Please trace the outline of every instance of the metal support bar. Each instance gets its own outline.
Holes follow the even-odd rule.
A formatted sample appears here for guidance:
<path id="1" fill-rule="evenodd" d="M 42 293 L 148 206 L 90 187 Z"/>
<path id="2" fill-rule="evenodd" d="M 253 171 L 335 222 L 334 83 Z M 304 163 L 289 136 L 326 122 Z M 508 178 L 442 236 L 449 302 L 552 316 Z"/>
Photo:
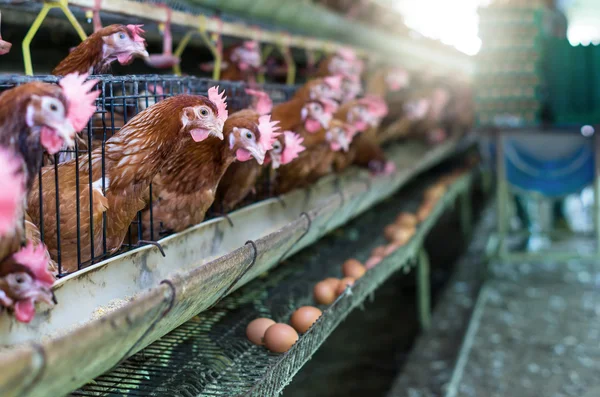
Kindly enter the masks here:
<path id="1" fill-rule="evenodd" d="M 203 41 L 212 53 L 214 59 L 213 80 L 219 80 L 221 71 L 222 53 L 218 45 L 215 45 L 208 35 L 206 28 L 207 22 L 205 16 L 200 16 L 198 29 L 187 32 L 180 42 L 173 54 L 181 59 L 182 55 L 194 34 L 198 33 Z M 173 66 L 173 73 L 181 77 L 182 74 L 181 69 L 179 64 Z"/>
<path id="2" fill-rule="evenodd" d="M 261 52 L 261 56 L 262 62 L 260 62 L 264 65 L 265 64 L 267 59 L 274 49 L 274 46 L 269 44 L 269 45 L 264 46 Z M 264 84 L 266 80 L 265 79 L 265 72 L 266 71 L 262 70 L 258 73 L 257 78 L 257 82 L 260 84 Z"/>
<path id="3" fill-rule="evenodd" d="M 506 166 L 504 152 L 504 140 L 500 131 L 498 131 L 496 137 L 496 155 L 497 177 L 496 183 L 497 185 L 497 201 L 498 231 L 498 235 L 500 247 L 503 247 L 503 243 L 508 230 L 508 206 L 509 202 L 507 181 L 506 176 Z"/>
<path id="4" fill-rule="evenodd" d="M 417 278 L 418 298 L 419 320 L 421 325 L 424 330 L 429 330 L 431 323 L 431 312 L 430 279 L 430 265 L 427 253 L 423 247 L 422 247 L 419 253 L 417 268 Z"/>
<path id="5" fill-rule="evenodd" d="M 596 132 L 594 138 L 594 222 L 596 238 L 596 251 L 600 256 L 600 187 L 600 136 L 599 138 L 600 130 L 596 127 Z"/>
<path id="6" fill-rule="evenodd" d="M 461 228 L 464 236 L 466 240 L 470 237 L 472 230 L 472 213 L 471 196 L 469 191 L 464 191 L 460 196 L 460 212 Z"/>
<path id="7" fill-rule="evenodd" d="M 25 74 L 32 76 L 33 72 L 30 48 L 31 43 L 36 34 L 47 15 L 50 10 L 56 8 L 60 8 L 63 12 L 80 37 L 83 42 L 87 39 L 87 35 L 77 20 L 68 7 L 68 0 L 61 0 L 57 2 L 45 2 L 39 13 L 33 22 L 22 43 L 22 47 L 24 62 Z"/>
<path id="8" fill-rule="evenodd" d="M 278 48 L 280 52 L 283 57 L 287 67 L 287 71 L 286 84 L 289 85 L 294 85 L 295 81 L 296 73 L 296 65 L 290 50 L 289 47 L 283 44 L 279 44 Z"/>

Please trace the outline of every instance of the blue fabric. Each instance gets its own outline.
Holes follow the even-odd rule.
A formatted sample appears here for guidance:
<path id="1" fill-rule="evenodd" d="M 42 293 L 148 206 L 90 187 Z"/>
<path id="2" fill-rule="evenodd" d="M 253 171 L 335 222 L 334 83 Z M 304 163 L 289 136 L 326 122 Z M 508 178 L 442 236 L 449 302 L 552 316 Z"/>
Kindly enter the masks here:
<path id="1" fill-rule="evenodd" d="M 511 149 L 513 154 L 517 157 L 519 161 L 513 161 L 508 154 L 505 155 L 507 180 L 512 185 L 522 190 L 529 191 L 535 191 L 549 197 L 560 197 L 579 192 L 594 181 L 594 153 L 591 145 L 582 145 L 568 156 L 551 160 L 540 160 L 532 156 L 525 146 L 506 140 L 506 148 Z M 487 148 L 494 165 L 495 165 L 496 152 L 495 143 L 491 143 Z M 576 161 L 580 163 L 577 167 L 570 169 Z"/>

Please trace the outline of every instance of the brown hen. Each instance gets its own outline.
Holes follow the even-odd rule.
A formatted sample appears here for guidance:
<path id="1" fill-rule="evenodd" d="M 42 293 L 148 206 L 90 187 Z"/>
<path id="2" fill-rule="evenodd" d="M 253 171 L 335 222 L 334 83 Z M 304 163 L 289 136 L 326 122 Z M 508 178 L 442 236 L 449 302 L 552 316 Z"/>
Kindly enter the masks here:
<path id="1" fill-rule="evenodd" d="M 63 272 L 77 270 L 77 262 L 88 263 L 105 252 L 112 253 L 119 249 L 131 223 L 137 212 L 143 209 L 146 203 L 148 186 L 154 177 L 171 158 L 172 153 L 185 146 L 193 146 L 197 142 L 213 136 L 222 138 L 223 121 L 218 108 L 213 102 L 203 96 L 181 95 L 166 99 L 137 114 L 114 136 L 107 141 L 104 148 L 105 156 L 103 170 L 102 148 L 94 149 L 90 160 L 87 155 L 81 156 L 79 164 L 72 160 L 58 165 L 58 195 L 59 210 L 55 211 L 55 166 L 45 167 L 42 173 L 42 184 L 44 208 L 43 220 L 45 229 L 44 240 L 53 258 L 57 260 L 60 245 Z M 29 196 L 31 218 L 36 225 L 40 225 L 39 192 L 36 182 Z M 60 242 L 56 233 L 57 211 L 60 215 Z M 106 221 L 106 239 L 103 238 L 103 227 Z M 76 239 L 79 225 L 80 240 Z"/>
<path id="2" fill-rule="evenodd" d="M 223 129 L 224 141 L 211 137 L 201 144 L 185 146 L 176 155 L 153 180 L 152 218 L 154 227 L 152 231 L 155 238 L 166 232 L 177 232 L 202 221 L 208 209 L 213 203 L 219 182 L 229 166 L 235 161 L 256 162 L 262 165 L 267 150 L 271 148 L 277 134 L 268 115 L 261 116 L 253 110 L 243 110 L 229 116 Z M 150 236 L 150 209 L 145 210 L 143 215 L 144 235 Z"/>
<path id="3" fill-rule="evenodd" d="M 110 68 L 111 63 L 117 61 L 123 65 L 131 63 L 135 57 L 147 58 L 149 55 L 145 48 L 146 44 L 142 36 L 144 32 L 141 28 L 142 25 L 110 25 L 95 32 L 80 44 L 64 59 L 59 64 L 52 72 L 53 75 L 66 75 L 73 72 L 84 73 L 99 74 L 106 73 Z"/>

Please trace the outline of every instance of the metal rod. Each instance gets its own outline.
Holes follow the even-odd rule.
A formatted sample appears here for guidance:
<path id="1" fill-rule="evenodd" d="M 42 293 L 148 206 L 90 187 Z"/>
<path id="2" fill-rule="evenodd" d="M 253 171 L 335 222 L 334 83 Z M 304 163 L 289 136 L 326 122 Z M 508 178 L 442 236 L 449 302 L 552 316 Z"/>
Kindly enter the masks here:
<path id="1" fill-rule="evenodd" d="M 78 270 L 80 267 L 81 261 L 81 232 L 80 228 L 81 224 L 80 203 L 80 194 L 79 183 L 80 179 L 79 174 L 79 148 L 78 139 L 75 139 L 75 172 L 76 186 L 75 185 L 76 192 L 76 216 L 77 238 L 77 258 Z M 88 123 L 88 136 L 92 134 L 92 125 L 90 120 Z"/>
<path id="2" fill-rule="evenodd" d="M 430 265 L 428 255 L 424 248 L 421 248 L 417 266 L 417 279 L 419 316 L 420 324 L 424 330 L 429 330 L 431 323 L 431 303 L 430 288 Z"/>
<path id="3" fill-rule="evenodd" d="M 464 236 L 467 240 L 470 236 L 472 231 L 472 213 L 471 196 L 469 191 L 465 190 L 460 196 L 460 212 L 461 228 Z"/>
<path id="4" fill-rule="evenodd" d="M 57 238 L 56 242 L 57 252 L 57 259 L 58 271 L 60 275 L 62 272 L 61 254 L 60 225 L 60 211 L 59 188 L 59 180 L 58 169 L 59 155 L 55 153 L 54 157 L 55 187 L 55 198 L 56 220 L 56 226 Z M 43 214 L 40 215 L 43 216 Z"/>
<path id="5" fill-rule="evenodd" d="M 507 195 L 508 193 L 506 175 L 506 166 L 504 152 L 504 140 L 502 132 L 498 131 L 495 140 L 496 146 L 497 186 L 497 201 L 498 231 L 498 235 L 500 247 L 503 247 L 503 243 L 507 233 L 508 219 L 507 213 L 508 199 Z"/>
<path id="6" fill-rule="evenodd" d="M 596 126 L 595 130 L 594 141 L 594 217 L 596 240 L 596 251 L 600 256 L 600 205 L 599 201 L 600 199 L 600 136 L 600 126 Z"/>
<path id="7" fill-rule="evenodd" d="M 61 0 L 58 2 L 45 2 L 39 13 L 33 22 L 22 43 L 25 72 L 26 75 L 33 75 L 33 71 L 30 48 L 31 43 L 36 34 L 47 15 L 50 10 L 56 8 L 60 8 L 63 12 L 80 37 L 82 41 L 87 39 L 85 32 L 68 7 L 68 0 Z"/>

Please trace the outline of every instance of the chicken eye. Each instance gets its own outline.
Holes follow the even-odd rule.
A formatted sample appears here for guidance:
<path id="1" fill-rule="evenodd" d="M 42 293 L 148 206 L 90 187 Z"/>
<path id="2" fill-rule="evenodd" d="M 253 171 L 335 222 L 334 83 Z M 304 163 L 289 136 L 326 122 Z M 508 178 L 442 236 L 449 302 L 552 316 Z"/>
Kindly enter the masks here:
<path id="1" fill-rule="evenodd" d="M 53 111 L 57 111 L 58 109 L 57 105 L 53 103 L 51 104 L 50 105 L 50 110 Z"/>
<path id="2" fill-rule="evenodd" d="M 205 109 L 201 109 L 200 112 L 202 116 L 206 116 L 208 115 L 208 111 Z"/>
<path id="3" fill-rule="evenodd" d="M 120 39 L 123 40 L 127 37 L 126 36 L 125 33 L 120 33 L 119 36 Z"/>
<path id="4" fill-rule="evenodd" d="M 15 279 L 15 281 L 19 284 L 21 284 L 25 282 L 25 281 L 24 277 L 20 276 L 16 276 Z"/>
<path id="5" fill-rule="evenodd" d="M 249 131 L 247 131 L 245 135 L 247 139 L 253 139 L 254 137 L 254 135 Z"/>
<path id="6" fill-rule="evenodd" d="M 280 150 L 281 149 L 281 145 L 277 140 L 273 145 L 273 149 L 276 151 Z"/>

